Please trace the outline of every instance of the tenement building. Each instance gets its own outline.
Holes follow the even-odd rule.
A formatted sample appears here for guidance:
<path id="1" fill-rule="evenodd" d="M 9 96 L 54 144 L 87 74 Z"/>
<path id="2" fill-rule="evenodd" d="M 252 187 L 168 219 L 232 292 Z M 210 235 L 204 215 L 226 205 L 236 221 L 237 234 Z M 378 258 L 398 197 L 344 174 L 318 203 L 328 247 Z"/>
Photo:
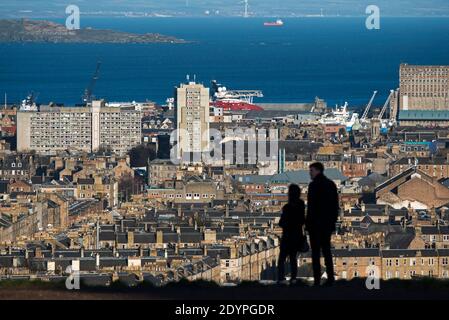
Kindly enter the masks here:
<path id="1" fill-rule="evenodd" d="M 125 154 L 130 148 L 141 143 L 141 111 L 136 107 L 121 108 L 117 107 L 106 107 L 104 101 L 94 101 L 90 107 L 63 107 L 43 106 L 37 111 L 18 111 L 17 116 L 17 150 L 21 152 L 33 150 L 42 154 L 53 154 L 59 151 L 69 150 L 75 150 L 89 152 L 97 151 L 101 148 L 105 148 L 119 154 Z"/>

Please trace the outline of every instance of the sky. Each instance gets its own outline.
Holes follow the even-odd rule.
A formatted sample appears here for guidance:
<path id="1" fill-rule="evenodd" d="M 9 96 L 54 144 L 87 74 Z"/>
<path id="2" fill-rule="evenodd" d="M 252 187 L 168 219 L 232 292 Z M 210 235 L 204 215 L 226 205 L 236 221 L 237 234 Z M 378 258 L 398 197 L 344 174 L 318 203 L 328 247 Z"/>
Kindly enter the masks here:
<path id="1" fill-rule="evenodd" d="M 243 14 L 244 7 L 243 0 L 93 0 L 0 0 L 0 18 L 37 17 L 47 17 L 64 16 L 65 7 L 71 4 L 79 5 L 81 12 L 97 12 L 106 15 L 127 12 L 181 16 L 204 16 L 208 15 L 231 16 L 238 16 Z M 311 15 L 320 14 L 322 9 L 324 15 L 355 16 L 365 15 L 365 10 L 368 5 L 377 5 L 385 16 L 449 16 L 449 0 L 249 0 L 249 16 L 277 16 L 281 17 Z"/>

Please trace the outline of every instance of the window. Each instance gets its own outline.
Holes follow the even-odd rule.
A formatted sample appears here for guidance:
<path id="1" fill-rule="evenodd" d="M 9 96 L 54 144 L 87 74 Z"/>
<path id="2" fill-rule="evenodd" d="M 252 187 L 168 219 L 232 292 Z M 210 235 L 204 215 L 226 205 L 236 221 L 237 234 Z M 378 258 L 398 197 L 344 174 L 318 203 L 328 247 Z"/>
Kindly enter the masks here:
<path id="1" fill-rule="evenodd" d="M 447 257 L 443 257 L 442 260 L 442 265 L 448 265 L 448 262 L 449 258 Z"/>

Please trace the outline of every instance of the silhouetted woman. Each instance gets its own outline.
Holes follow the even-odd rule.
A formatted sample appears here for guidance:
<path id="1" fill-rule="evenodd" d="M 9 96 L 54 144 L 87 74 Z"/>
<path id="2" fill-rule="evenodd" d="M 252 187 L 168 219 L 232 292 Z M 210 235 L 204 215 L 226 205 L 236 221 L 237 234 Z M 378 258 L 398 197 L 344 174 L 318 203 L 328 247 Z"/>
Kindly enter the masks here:
<path id="1" fill-rule="evenodd" d="M 283 229 L 280 248 L 280 252 L 278 264 L 278 281 L 283 281 L 285 278 L 285 273 L 284 266 L 286 258 L 289 257 L 291 269 L 291 282 L 296 281 L 297 271 L 297 256 L 303 236 L 303 226 L 305 222 L 305 205 L 303 200 L 300 199 L 301 191 L 298 185 L 294 184 L 289 186 L 288 197 L 288 202 L 282 209 L 282 214 L 278 225 Z"/>

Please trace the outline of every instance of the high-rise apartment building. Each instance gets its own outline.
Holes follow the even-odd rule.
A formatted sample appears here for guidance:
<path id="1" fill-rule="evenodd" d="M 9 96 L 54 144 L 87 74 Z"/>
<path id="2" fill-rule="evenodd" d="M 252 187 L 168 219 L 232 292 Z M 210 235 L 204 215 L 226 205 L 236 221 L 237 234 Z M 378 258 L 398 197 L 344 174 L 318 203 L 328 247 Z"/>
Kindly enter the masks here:
<path id="1" fill-rule="evenodd" d="M 43 106 L 37 111 L 17 111 L 17 148 L 19 152 L 32 150 L 42 154 L 53 154 L 59 151 L 67 150 L 91 152 L 106 148 L 118 154 L 124 154 L 132 147 L 141 143 L 141 111 L 136 107 L 121 108 L 117 107 L 106 107 L 103 101 L 94 101 L 90 107 L 61 107 Z"/>
<path id="2" fill-rule="evenodd" d="M 198 84 L 194 82 L 190 82 L 187 84 L 182 84 L 176 88 L 175 96 L 177 133 L 177 148 L 179 158 L 186 153 L 200 153 L 209 149 L 209 88 L 205 88 L 202 84 Z"/>

